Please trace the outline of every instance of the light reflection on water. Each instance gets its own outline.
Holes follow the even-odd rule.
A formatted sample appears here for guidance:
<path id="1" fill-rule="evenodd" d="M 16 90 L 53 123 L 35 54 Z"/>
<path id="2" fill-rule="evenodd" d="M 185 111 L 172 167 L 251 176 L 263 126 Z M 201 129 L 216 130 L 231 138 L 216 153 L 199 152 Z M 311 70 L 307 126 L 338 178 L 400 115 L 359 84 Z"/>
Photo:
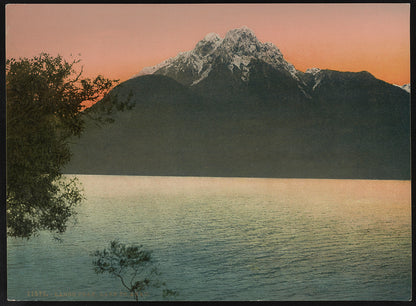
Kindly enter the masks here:
<path id="1" fill-rule="evenodd" d="M 113 238 L 128 243 L 142 244 L 153 251 L 168 287 L 179 291 L 178 300 L 409 300 L 411 293 L 411 206 L 409 181 L 213 178 L 112 176 L 78 176 L 83 184 L 87 200 L 79 208 L 78 223 L 69 227 L 61 243 L 52 240 L 50 234 L 44 233 L 32 240 L 8 239 L 8 298 L 20 300 L 132 300 L 129 296 L 120 296 L 121 286 L 117 280 L 105 275 L 96 275 L 93 271 L 89 254 L 96 249 L 103 249 Z M 156 292 L 149 292 L 143 300 L 162 299 Z M 36 292 L 42 296 L 32 296 Z"/>

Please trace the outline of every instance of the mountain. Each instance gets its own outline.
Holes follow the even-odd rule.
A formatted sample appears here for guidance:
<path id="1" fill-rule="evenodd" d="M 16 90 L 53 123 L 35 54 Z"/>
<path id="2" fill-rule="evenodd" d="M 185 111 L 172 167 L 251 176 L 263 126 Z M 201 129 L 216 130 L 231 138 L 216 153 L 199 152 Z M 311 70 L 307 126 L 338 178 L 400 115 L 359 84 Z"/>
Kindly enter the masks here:
<path id="1" fill-rule="evenodd" d="M 144 68 L 137 76 L 148 74 L 162 74 L 171 77 L 185 85 L 194 85 L 204 80 L 218 63 L 226 64 L 230 71 L 239 70 L 243 81 L 248 81 L 250 61 L 254 59 L 261 60 L 277 69 L 283 69 L 287 71 L 296 78 L 297 71 L 293 65 L 284 60 L 283 56 L 278 48 L 270 43 L 261 43 L 250 29 L 244 26 L 243 28 L 230 30 L 222 40 L 216 33 L 209 33 L 197 44 L 193 50 L 181 53 L 177 56 L 169 59 L 155 66 Z"/>
<path id="2" fill-rule="evenodd" d="M 394 85 L 399 87 L 409 93 L 410 93 L 410 87 L 411 89 L 410 82 L 409 84 L 401 85 L 403 86 L 397 85 L 394 84 Z"/>
<path id="3" fill-rule="evenodd" d="M 191 50 L 152 67 L 145 68 L 137 75 L 113 89 L 108 96 L 84 112 L 91 117 L 110 117 L 113 122 L 98 126 L 94 120 L 88 120 L 84 135 L 72 146 L 73 157 L 65 172 L 70 173 L 150 175 L 225 176 L 248 177 L 386 179 L 410 179 L 410 96 L 406 91 L 376 78 L 367 72 L 342 72 L 315 68 L 302 72 L 286 61 L 278 48 L 272 44 L 260 42 L 249 28 L 243 27 L 229 31 L 223 39 L 216 34 L 208 34 Z"/>

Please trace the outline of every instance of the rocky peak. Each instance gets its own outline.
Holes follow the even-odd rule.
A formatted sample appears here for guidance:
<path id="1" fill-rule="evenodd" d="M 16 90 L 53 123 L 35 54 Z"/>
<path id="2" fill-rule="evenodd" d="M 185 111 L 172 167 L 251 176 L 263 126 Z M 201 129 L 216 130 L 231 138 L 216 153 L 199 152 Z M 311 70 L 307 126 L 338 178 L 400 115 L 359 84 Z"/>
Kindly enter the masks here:
<path id="1" fill-rule="evenodd" d="M 194 50 L 192 50 L 202 56 L 205 56 L 212 53 L 221 43 L 222 41 L 218 34 L 214 33 L 208 33 L 202 40 L 197 43 Z"/>
<path id="2" fill-rule="evenodd" d="M 220 36 L 216 33 L 208 33 L 204 38 L 202 41 L 211 42 L 209 41 L 214 42 L 222 40 Z"/>
<path id="3" fill-rule="evenodd" d="M 408 84 L 406 84 L 400 87 L 403 89 L 409 93 L 410 93 L 411 89 L 411 87 L 410 83 Z"/>
<path id="4" fill-rule="evenodd" d="M 225 36 L 224 41 L 225 42 L 233 44 L 238 44 L 242 42 L 245 43 L 250 42 L 254 43 L 258 43 L 259 42 L 257 38 L 252 30 L 245 26 L 243 26 L 243 27 L 235 29 L 233 29 L 227 32 Z"/>
<path id="5" fill-rule="evenodd" d="M 189 51 L 180 53 L 176 57 L 171 58 L 156 66 L 144 68 L 138 75 L 149 74 L 161 74 L 170 76 L 187 85 L 195 85 L 207 77 L 213 68 L 213 64 L 218 59 L 227 66 L 232 73 L 239 69 L 242 81 L 248 81 L 250 74 L 250 63 L 253 59 L 263 61 L 270 65 L 276 69 L 283 69 L 289 72 L 293 78 L 299 80 L 297 76 L 297 71 L 293 65 L 284 60 L 283 55 L 277 47 L 271 43 L 263 43 L 259 41 L 252 30 L 245 26 L 228 31 L 223 39 L 217 33 L 209 33 L 200 41 L 196 45 L 194 49 Z"/>
<path id="6" fill-rule="evenodd" d="M 410 93 L 411 89 L 411 84 L 409 83 L 410 84 L 405 84 L 401 86 L 402 85 L 398 85 L 394 84 L 393 85 L 398 87 L 404 90 L 409 93 Z"/>
<path id="7" fill-rule="evenodd" d="M 318 74 L 321 70 L 322 69 L 317 68 L 313 67 L 315 68 L 309 68 L 304 72 L 306 73 L 314 75 Z"/>

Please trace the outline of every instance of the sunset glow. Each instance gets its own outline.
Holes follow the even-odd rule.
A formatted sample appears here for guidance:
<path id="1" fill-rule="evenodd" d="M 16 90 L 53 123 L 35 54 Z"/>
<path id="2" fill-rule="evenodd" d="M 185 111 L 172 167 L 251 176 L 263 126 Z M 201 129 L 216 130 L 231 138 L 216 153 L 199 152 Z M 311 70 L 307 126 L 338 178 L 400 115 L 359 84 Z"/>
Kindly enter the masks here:
<path id="1" fill-rule="evenodd" d="M 101 74 L 106 77 L 123 81 L 138 73 L 143 67 L 154 65 L 181 52 L 193 49 L 196 43 L 208 33 L 214 32 L 223 37 L 228 30 L 245 25 L 254 31 L 260 41 L 274 43 L 282 52 L 286 60 L 302 71 L 314 67 L 344 71 L 368 71 L 378 78 L 391 83 L 402 85 L 410 82 L 410 4 L 395 4 L 191 4 L 119 4 L 10 4 L 6 6 L 6 58 L 32 57 L 43 51 L 55 55 L 60 54 L 69 60 L 72 56 L 82 60 L 85 78 Z"/>

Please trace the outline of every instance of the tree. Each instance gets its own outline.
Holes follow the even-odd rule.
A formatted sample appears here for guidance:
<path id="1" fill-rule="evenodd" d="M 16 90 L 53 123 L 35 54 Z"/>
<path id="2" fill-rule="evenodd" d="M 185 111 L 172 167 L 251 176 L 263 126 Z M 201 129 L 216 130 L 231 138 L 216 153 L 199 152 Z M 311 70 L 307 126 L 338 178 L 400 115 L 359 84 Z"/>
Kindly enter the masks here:
<path id="1" fill-rule="evenodd" d="M 6 185 L 6 218 L 8 236 L 28 238 L 42 230 L 60 233 L 65 232 L 69 218 L 76 213 L 75 208 L 84 197 L 76 179 L 65 179 L 62 174 L 62 168 L 71 158 L 69 143 L 71 137 L 80 136 L 84 128 L 85 118 L 82 111 L 84 102 L 93 103 L 108 93 L 117 81 L 98 76 L 94 79 L 81 79 L 82 70 L 78 73 L 74 67 L 80 60 L 68 62 L 60 56 L 54 57 L 42 52 L 39 56 L 31 58 L 10 59 L 6 61 L 6 144 L 7 148 Z"/>
<path id="2" fill-rule="evenodd" d="M 138 301 L 140 296 L 142 296 L 146 289 L 152 287 L 159 288 L 167 285 L 163 282 L 161 282 L 156 278 L 161 274 L 154 265 L 154 261 L 151 255 L 151 251 L 143 250 L 142 245 L 138 246 L 133 245 L 128 246 L 116 240 L 109 242 L 109 248 L 101 251 L 98 250 L 90 255 L 96 258 L 93 260 L 94 270 L 97 274 L 107 273 L 114 277 L 120 279 L 121 283 L 133 296 L 136 301 Z M 164 297 L 177 295 L 176 291 L 170 289 L 164 288 L 162 292 Z M 136 279 L 141 276 L 140 280 Z"/>

